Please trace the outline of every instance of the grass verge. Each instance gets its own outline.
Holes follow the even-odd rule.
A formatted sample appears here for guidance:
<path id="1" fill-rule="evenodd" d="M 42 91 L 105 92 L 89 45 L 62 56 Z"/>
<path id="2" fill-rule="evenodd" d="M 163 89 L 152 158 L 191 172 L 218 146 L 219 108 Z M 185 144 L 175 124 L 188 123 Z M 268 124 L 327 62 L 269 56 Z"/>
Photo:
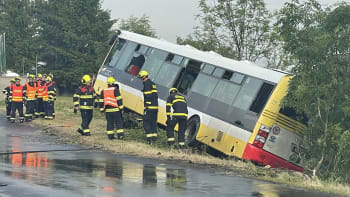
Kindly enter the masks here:
<path id="1" fill-rule="evenodd" d="M 204 153 L 193 153 L 189 151 L 178 152 L 180 151 L 167 148 L 166 135 L 164 130 L 159 129 L 158 134 L 159 138 L 156 144 L 152 145 L 147 145 L 145 136 L 142 128 L 142 123 L 135 120 L 137 116 L 134 114 L 125 114 L 124 118 L 129 126 L 130 124 L 133 129 L 126 129 L 125 132 L 126 137 L 125 141 L 113 140 L 108 140 L 105 132 L 106 128 L 106 122 L 105 117 L 101 115 L 95 110 L 93 121 L 90 125 L 92 136 L 88 137 L 84 137 L 76 132 L 81 122 L 80 113 L 73 115 L 72 102 L 72 97 L 58 97 L 55 107 L 56 111 L 56 118 L 52 121 L 38 119 L 31 123 L 29 123 L 44 128 L 39 131 L 59 136 L 58 137 L 65 143 L 77 144 L 81 144 L 86 146 L 99 148 L 104 150 L 122 154 L 127 154 L 145 158 L 150 158 L 162 160 L 180 162 L 184 164 L 202 167 L 211 167 L 224 169 L 229 173 L 238 172 L 247 177 L 251 177 L 276 183 L 280 183 L 292 186 L 336 194 L 350 196 L 350 186 L 340 184 L 333 182 L 322 181 L 318 179 L 312 179 L 308 176 L 302 173 L 290 171 L 284 171 L 256 166 L 248 162 L 232 159 L 221 159 L 210 156 Z M 4 112 L 4 102 L 0 102 L 2 112 Z"/>

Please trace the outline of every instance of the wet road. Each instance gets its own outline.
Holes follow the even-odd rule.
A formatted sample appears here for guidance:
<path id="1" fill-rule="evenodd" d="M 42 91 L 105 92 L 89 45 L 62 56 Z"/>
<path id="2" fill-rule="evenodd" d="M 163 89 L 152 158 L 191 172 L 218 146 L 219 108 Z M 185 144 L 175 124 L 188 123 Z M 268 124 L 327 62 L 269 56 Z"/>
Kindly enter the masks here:
<path id="1" fill-rule="evenodd" d="M 291 189 L 279 185 L 231 175 L 225 175 L 212 169 L 196 169 L 169 163 L 165 164 L 157 161 L 90 150 L 84 150 L 79 146 L 58 144 L 57 139 L 53 136 L 40 135 L 34 128 L 29 128 L 24 124 L 9 124 L 1 114 L 0 117 L 0 197 L 13 196 L 99 196 L 103 197 L 116 196 L 215 196 L 268 196 L 274 197 L 315 196 L 319 197 L 332 196 L 298 189 Z M 24 152 L 25 153 L 10 154 L 12 152 Z M 53 152 L 34 152 L 44 150 Z"/>

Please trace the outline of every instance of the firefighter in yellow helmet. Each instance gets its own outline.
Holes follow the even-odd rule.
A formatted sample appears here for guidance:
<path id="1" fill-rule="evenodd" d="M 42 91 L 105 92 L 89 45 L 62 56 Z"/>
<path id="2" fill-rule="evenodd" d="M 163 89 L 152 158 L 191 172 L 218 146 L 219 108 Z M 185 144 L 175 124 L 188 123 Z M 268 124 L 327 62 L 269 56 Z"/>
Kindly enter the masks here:
<path id="1" fill-rule="evenodd" d="M 36 107 L 35 116 L 36 118 L 40 117 L 44 117 L 45 113 L 44 112 L 44 108 L 43 95 L 44 87 L 46 83 L 44 79 L 43 78 L 42 74 L 38 73 L 36 77 L 37 79 L 36 78 L 37 84 L 36 82 L 37 90 L 37 96 Z"/>
<path id="2" fill-rule="evenodd" d="M 11 116 L 10 120 L 12 124 L 13 123 L 15 122 L 16 114 L 16 110 L 18 110 L 19 115 L 19 119 L 21 123 L 24 121 L 23 106 L 23 102 L 26 95 L 26 90 L 24 90 L 24 86 L 20 84 L 20 78 L 18 77 L 15 78 L 15 83 L 12 87 L 10 91 L 10 96 L 8 96 L 12 99 L 11 106 Z"/>
<path id="3" fill-rule="evenodd" d="M 25 85 L 24 88 L 26 91 L 25 104 L 26 110 L 25 115 L 25 119 L 27 122 L 32 120 L 34 115 L 34 111 L 36 106 L 37 94 L 37 87 L 35 82 L 34 84 L 34 75 L 30 74 L 28 77 L 28 81 Z"/>
<path id="4" fill-rule="evenodd" d="M 45 119 L 51 120 L 55 117 L 53 116 L 54 110 L 54 102 L 56 98 L 56 92 L 54 86 L 54 84 L 52 82 L 52 78 L 49 76 L 47 76 L 46 81 L 45 92 L 47 92 L 48 96 L 48 98 L 46 108 L 46 114 Z"/>
<path id="5" fill-rule="evenodd" d="M 99 99 L 100 111 L 101 113 L 105 113 L 107 121 L 107 135 L 109 140 L 115 139 L 114 134 L 115 136 L 115 128 L 116 130 L 117 138 L 119 139 L 123 139 L 124 137 L 123 120 L 122 116 L 123 112 L 123 108 L 124 108 L 121 95 L 120 92 L 119 87 L 116 83 L 116 80 L 112 77 L 107 78 L 107 83 L 108 87 L 101 91 L 100 100 Z"/>
<path id="6" fill-rule="evenodd" d="M 74 113 L 76 113 L 78 109 L 79 111 L 80 109 L 82 120 L 81 127 L 77 130 L 80 134 L 85 136 L 89 136 L 91 135 L 89 127 L 89 125 L 91 121 L 93 116 L 93 112 L 94 102 L 96 98 L 96 95 L 94 89 L 92 85 L 92 81 L 90 75 L 84 75 L 81 80 L 82 85 L 77 88 L 73 97 L 74 109 Z"/>
<path id="7" fill-rule="evenodd" d="M 138 76 L 142 81 L 144 86 L 142 91 L 144 96 L 144 108 L 143 123 L 146 134 L 147 142 L 150 144 L 156 141 L 157 139 L 157 131 L 156 127 L 157 123 L 158 107 L 158 92 L 156 86 L 148 77 L 148 72 L 144 70 L 143 70 L 139 72 Z"/>
<path id="8" fill-rule="evenodd" d="M 55 96 L 54 101 L 56 100 L 57 90 L 57 85 L 55 81 L 54 80 L 54 76 L 51 72 L 48 76 L 51 78 L 51 85 L 52 85 Z M 54 106 L 55 102 L 52 102 L 53 106 L 52 105 L 53 111 L 52 115 L 54 119 L 55 117 L 55 110 Z"/>
<path id="9" fill-rule="evenodd" d="M 15 78 L 12 78 L 10 81 L 10 85 L 5 88 L 4 87 L 3 93 L 5 94 L 6 98 L 5 97 L 6 111 L 6 117 L 8 121 L 10 121 L 11 113 L 11 105 L 10 92 L 12 88 L 12 87 L 15 83 Z"/>
<path id="10" fill-rule="evenodd" d="M 185 97 L 180 94 L 177 89 L 178 88 L 171 88 L 169 91 L 169 95 L 167 99 L 166 108 L 167 121 L 166 122 L 167 126 L 166 128 L 168 140 L 168 144 L 169 146 L 173 145 L 175 140 L 174 135 L 174 129 L 177 123 L 179 125 L 178 130 L 178 144 L 180 149 L 183 149 L 185 144 L 184 134 L 186 129 L 188 113 L 187 104 Z M 171 109 L 172 107 L 173 111 L 171 113 Z"/>

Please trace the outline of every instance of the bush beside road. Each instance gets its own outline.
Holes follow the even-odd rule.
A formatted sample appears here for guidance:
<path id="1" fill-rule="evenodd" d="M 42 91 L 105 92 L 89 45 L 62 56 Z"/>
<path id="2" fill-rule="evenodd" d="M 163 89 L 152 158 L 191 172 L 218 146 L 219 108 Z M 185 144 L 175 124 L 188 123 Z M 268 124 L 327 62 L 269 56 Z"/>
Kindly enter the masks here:
<path id="1" fill-rule="evenodd" d="M 76 131 L 81 122 L 80 113 L 74 114 L 73 109 L 72 98 L 65 96 L 59 96 L 55 105 L 56 117 L 53 121 L 39 119 L 35 120 L 31 123 L 22 123 L 32 125 L 41 128 L 37 132 L 58 136 L 64 143 L 79 144 L 90 147 L 94 147 L 98 149 L 109 151 L 119 154 L 123 154 L 132 155 L 144 158 L 149 158 L 172 162 L 182 163 L 184 165 L 196 166 L 203 168 L 216 168 L 229 174 L 239 173 L 243 176 L 285 184 L 298 187 L 337 194 L 350 196 L 350 187 L 347 185 L 341 185 L 334 182 L 324 182 L 317 179 L 312 179 L 308 175 L 296 172 L 273 169 L 266 167 L 258 167 L 251 163 L 233 159 L 222 159 L 213 157 L 205 153 L 194 153 L 190 150 L 186 150 L 181 152 L 175 149 L 168 149 L 167 144 L 165 130 L 158 129 L 158 134 L 159 138 L 156 144 L 152 145 L 146 144 L 146 139 L 139 116 L 132 113 L 125 113 L 124 119 L 129 127 L 125 129 L 125 141 L 115 140 L 108 140 L 106 132 L 106 122 L 105 117 L 95 110 L 93 119 L 90 127 L 92 136 L 82 136 Z M 1 111 L 4 112 L 4 101 L 1 101 Z"/>

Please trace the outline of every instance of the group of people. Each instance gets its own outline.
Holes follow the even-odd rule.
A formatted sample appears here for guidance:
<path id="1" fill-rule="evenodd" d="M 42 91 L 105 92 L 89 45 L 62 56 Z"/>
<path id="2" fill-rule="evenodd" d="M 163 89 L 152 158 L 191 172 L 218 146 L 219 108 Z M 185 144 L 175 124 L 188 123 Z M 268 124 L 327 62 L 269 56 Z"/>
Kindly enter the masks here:
<path id="1" fill-rule="evenodd" d="M 80 109 L 82 121 L 81 126 L 77 131 L 82 135 L 87 136 L 91 135 L 89 127 L 93 114 L 93 108 L 99 105 L 101 114 L 105 114 L 107 122 L 107 135 L 109 140 L 118 139 L 123 139 L 124 137 L 123 115 L 124 111 L 123 101 L 121 96 L 119 87 L 114 78 L 110 76 L 107 80 L 107 88 L 101 91 L 100 95 L 96 95 L 93 86 L 91 77 L 88 75 L 84 75 L 81 80 L 82 85 L 78 87 L 73 96 L 74 110 L 75 114 Z M 175 144 L 174 129 L 178 123 L 178 145 L 180 149 L 184 148 L 185 142 L 184 135 L 187 123 L 188 113 L 186 99 L 180 94 L 176 88 L 171 88 L 167 99 L 166 108 L 167 122 L 166 120 L 167 128 L 166 126 L 168 146 L 172 146 Z M 137 76 L 143 83 L 144 109 L 143 120 L 143 124 L 146 135 L 147 142 L 151 144 L 156 142 L 158 137 L 157 132 L 158 102 L 158 91 L 156 85 L 149 79 L 147 71 L 141 70 Z"/>
<path id="2" fill-rule="evenodd" d="M 6 87 L 3 91 L 6 97 L 5 99 L 6 107 L 6 119 L 12 123 L 15 123 L 16 119 L 16 111 L 18 111 L 19 119 L 21 123 L 25 121 L 29 122 L 34 119 L 40 117 L 45 119 L 50 120 L 54 119 L 55 115 L 54 107 L 54 103 L 56 99 L 56 85 L 53 79 L 53 74 L 45 75 L 37 74 L 36 76 L 29 74 L 24 85 L 21 84 L 21 79 L 17 77 L 10 80 L 10 85 Z M 25 113 L 23 111 L 23 106 L 27 107 Z"/>

